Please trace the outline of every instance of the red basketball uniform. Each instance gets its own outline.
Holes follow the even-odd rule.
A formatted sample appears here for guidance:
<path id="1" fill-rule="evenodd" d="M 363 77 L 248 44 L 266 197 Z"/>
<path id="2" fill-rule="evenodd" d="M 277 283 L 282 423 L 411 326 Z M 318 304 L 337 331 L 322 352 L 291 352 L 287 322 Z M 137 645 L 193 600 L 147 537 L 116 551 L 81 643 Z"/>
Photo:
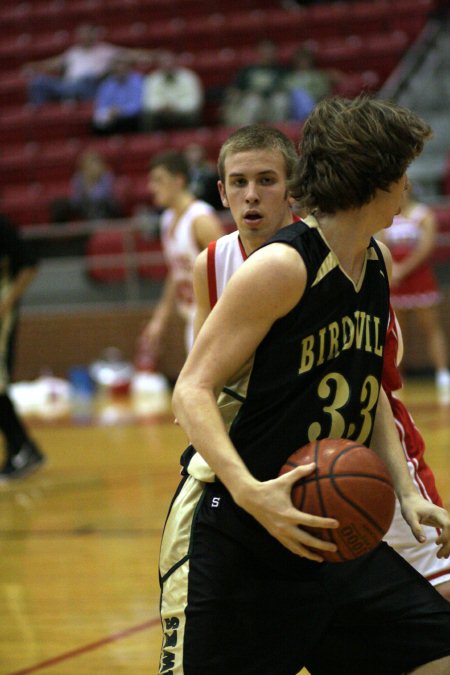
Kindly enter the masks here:
<path id="1" fill-rule="evenodd" d="M 429 260 L 425 260 L 409 274 L 397 285 L 391 288 L 391 300 L 394 308 L 403 309 L 413 309 L 432 306 L 438 303 L 440 299 L 440 294 L 435 274 Z M 400 214 L 395 217 L 391 226 L 385 230 L 386 242 L 392 254 L 394 262 L 400 262 L 414 250 L 420 239 L 420 223 L 427 213 L 427 207 L 418 203 L 408 215 Z"/>
<path id="2" fill-rule="evenodd" d="M 433 473 L 424 458 L 425 448 L 424 440 L 416 426 L 412 417 L 401 400 L 395 396 L 394 392 L 400 389 L 402 385 L 401 377 L 397 365 L 397 361 L 399 346 L 399 329 L 394 312 L 391 306 L 389 324 L 385 347 L 383 377 L 382 381 L 383 387 L 389 398 L 400 440 L 406 457 L 411 477 L 418 490 L 423 497 L 442 507 L 442 501 L 437 490 Z M 392 546 L 411 564 L 434 585 L 450 580 L 450 564 L 448 560 L 437 558 L 435 541 L 438 531 L 434 528 L 428 526 L 424 527 L 427 540 L 425 544 L 419 544 L 414 537 L 409 527 L 401 515 L 400 507 L 397 501 L 395 514 L 391 527 L 385 537 L 387 542 Z"/>

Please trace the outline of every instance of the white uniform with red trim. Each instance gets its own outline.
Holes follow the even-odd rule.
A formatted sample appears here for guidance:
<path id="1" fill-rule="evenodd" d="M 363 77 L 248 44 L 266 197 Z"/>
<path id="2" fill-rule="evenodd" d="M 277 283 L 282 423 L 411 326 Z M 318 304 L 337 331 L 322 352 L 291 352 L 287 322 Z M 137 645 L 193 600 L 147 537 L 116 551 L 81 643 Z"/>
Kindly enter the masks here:
<path id="1" fill-rule="evenodd" d="M 400 330 L 392 307 L 385 348 L 382 384 L 390 401 L 395 421 L 412 480 L 423 497 L 442 507 L 442 501 L 437 490 L 433 473 L 424 460 L 425 447 L 424 440 L 417 428 L 412 417 L 403 403 L 393 394 L 403 386 L 397 364 L 401 361 L 402 351 Z M 404 558 L 434 585 L 450 580 L 450 561 L 436 558 L 437 548 L 435 542 L 438 532 L 435 527 L 423 526 L 427 540 L 425 544 L 418 544 L 409 527 L 401 515 L 400 506 L 397 499 L 393 522 L 385 538 Z"/>
<path id="2" fill-rule="evenodd" d="M 399 351 L 399 327 L 392 307 L 385 348 L 383 378 L 382 383 L 390 401 L 399 435 L 413 482 L 423 497 L 441 506 L 442 502 L 437 491 L 433 473 L 424 461 L 425 443 L 405 405 L 392 393 L 402 387 L 401 378 L 396 364 Z M 435 543 L 437 529 L 427 526 L 423 526 L 428 541 L 424 544 L 418 543 L 401 514 L 399 502 L 397 501 L 393 522 L 385 538 L 388 543 L 414 567 L 434 585 L 450 580 L 450 561 L 436 558 L 437 547 Z M 247 257 L 239 238 L 239 233 L 236 231 L 208 244 L 208 282 L 210 303 L 212 308 L 223 291 L 230 278 Z"/>
<path id="3" fill-rule="evenodd" d="M 178 220 L 175 227 L 173 227 L 175 215 L 172 209 L 166 209 L 161 216 L 161 239 L 164 256 L 175 283 L 176 301 L 177 312 L 186 320 L 186 329 L 185 336 L 187 351 L 191 348 L 193 340 L 193 324 L 195 312 L 193 285 L 193 269 L 196 258 L 200 252 L 193 230 L 193 222 L 199 216 L 215 214 L 212 206 L 201 200 L 194 200 L 188 207 Z"/>

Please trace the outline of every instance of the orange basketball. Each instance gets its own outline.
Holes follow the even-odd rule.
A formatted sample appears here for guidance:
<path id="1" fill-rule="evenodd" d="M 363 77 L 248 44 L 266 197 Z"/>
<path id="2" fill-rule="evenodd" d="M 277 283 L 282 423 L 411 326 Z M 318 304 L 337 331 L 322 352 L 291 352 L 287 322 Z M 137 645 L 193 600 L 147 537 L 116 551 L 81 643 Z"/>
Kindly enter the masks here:
<path id="1" fill-rule="evenodd" d="M 322 439 L 309 443 L 292 454 L 281 469 L 280 475 L 298 466 L 312 462 L 316 463 L 316 470 L 295 484 L 292 493 L 293 504 L 301 511 L 324 517 L 331 517 L 337 519 L 341 525 L 336 530 L 311 528 L 308 530 L 317 537 L 334 542 L 339 549 L 336 553 L 320 551 L 320 555 L 328 562 L 342 562 L 356 558 L 374 548 L 383 537 L 389 528 L 394 514 L 395 496 L 392 480 L 386 466 L 375 452 L 363 445 L 347 439 Z"/>

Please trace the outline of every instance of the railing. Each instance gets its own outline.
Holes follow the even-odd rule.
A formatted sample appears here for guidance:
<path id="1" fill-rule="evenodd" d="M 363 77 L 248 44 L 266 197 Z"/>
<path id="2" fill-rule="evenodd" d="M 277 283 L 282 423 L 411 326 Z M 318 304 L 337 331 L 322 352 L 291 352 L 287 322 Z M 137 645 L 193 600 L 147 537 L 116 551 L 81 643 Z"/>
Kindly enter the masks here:
<path id="1" fill-rule="evenodd" d="M 157 214 L 150 212 L 130 219 L 60 224 L 27 226 L 21 229 L 23 236 L 32 241 L 38 252 L 40 259 L 38 275 L 24 297 L 23 308 L 26 312 L 47 311 L 73 311 L 81 308 L 94 310 L 100 305 L 137 305 L 144 304 L 148 307 L 159 298 L 166 272 L 165 263 L 160 244 Z M 230 230 L 229 215 L 220 213 L 225 229 Z"/>

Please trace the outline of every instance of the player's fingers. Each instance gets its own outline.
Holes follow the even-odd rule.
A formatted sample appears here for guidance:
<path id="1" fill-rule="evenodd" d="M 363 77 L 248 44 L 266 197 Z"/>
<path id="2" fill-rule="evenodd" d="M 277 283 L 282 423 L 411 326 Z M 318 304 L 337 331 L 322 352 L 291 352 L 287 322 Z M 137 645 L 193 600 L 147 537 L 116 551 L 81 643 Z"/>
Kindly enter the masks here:
<path id="1" fill-rule="evenodd" d="M 436 557 L 441 558 L 446 558 L 450 557 L 450 538 L 449 534 L 450 534 L 448 530 L 443 530 L 437 538 L 435 543 L 440 547 Z"/>
<path id="2" fill-rule="evenodd" d="M 318 528 L 335 529 L 339 527 L 339 522 L 336 518 L 318 516 L 311 514 L 303 512 L 297 511 L 297 522 L 300 527 L 305 526 L 309 527 Z"/>
<path id="3" fill-rule="evenodd" d="M 419 519 L 420 515 L 417 512 L 415 508 L 406 508 L 403 510 L 402 508 L 402 514 L 404 518 L 408 524 L 414 536 L 418 542 L 423 543 L 427 540 L 423 530 Z"/>
<path id="4" fill-rule="evenodd" d="M 299 532 L 301 538 L 300 545 L 304 545 L 309 548 L 313 548 L 325 551 L 336 552 L 337 550 L 337 545 L 333 542 L 327 541 L 316 537 L 312 534 L 300 529 L 300 534 Z"/>
<path id="5" fill-rule="evenodd" d="M 283 481 L 289 485 L 292 485 L 299 480 L 304 477 L 312 473 L 316 468 L 316 464 L 313 462 L 298 466 L 287 472 L 277 479 Z"/>
<path id="6" fill-rule="evenodd" d="M 426 537 L 422 528 L 418 520 L 416 519 L 414 520 L 409 522 L 410 527 L 413 534 L 416 539 L 419 543 L 423 543 L 426 541 Z"/>
<path id="7" fill-rule="evenodd" d="M 295 554 L 313 561 L 319 562 L 323 562 L 324 560 L 320 553 L 323 551 L 335 552 L 337 550 L 337 546 L 331 542 L 318 539 L 304 531 L 299 531 L 299 535 L 301 539 L 290 540 L 284 545 Z"/>
<path id="8" fill-rule="evenodd" d="M 448 512 L 445 509 L 441 508 L 434 507 L 432 513 L 425 516 L 421 519 L 421 523 L 435 527 L 450 532 L 450 521 Z"/>

